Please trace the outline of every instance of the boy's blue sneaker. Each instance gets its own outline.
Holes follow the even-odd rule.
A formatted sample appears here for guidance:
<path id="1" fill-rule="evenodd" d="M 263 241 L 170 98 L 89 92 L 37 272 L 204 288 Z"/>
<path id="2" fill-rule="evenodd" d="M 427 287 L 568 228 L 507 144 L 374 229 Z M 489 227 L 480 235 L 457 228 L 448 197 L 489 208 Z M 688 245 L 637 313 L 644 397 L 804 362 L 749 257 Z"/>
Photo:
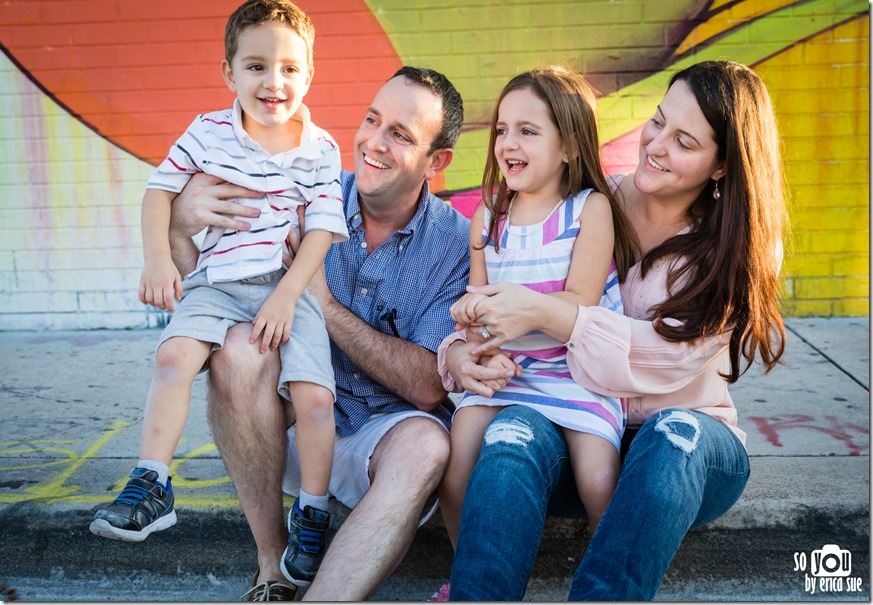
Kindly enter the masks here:
<path id="1" fill-rule="evenodd" d="M 308 587 L 314 578 L 324 554 L 327 532 L 330 525 L 330 514 L 326 512 L 307 505 L 302 512 L 297 500 L 289 512 L 288 525 L 289 534 L 288 543 L 281 562 L 281 569 L 285 577 L 292 583 L 300 587 Z"/>
<path id="2" fill-rule="evenodd" d="M 157 482 L 158 472 L 136 467 L 131 473 L 126 486 L 116 500 L 105 508 L 96 512 L 94 521 L 90 524 L 90 531 L 96 535 L 112 539 L 140 542 L 154 532 L 168 528 L 175 524 L 177 519 L 173 506 L 174 500 L 170 478 L 166 487 Z"/>

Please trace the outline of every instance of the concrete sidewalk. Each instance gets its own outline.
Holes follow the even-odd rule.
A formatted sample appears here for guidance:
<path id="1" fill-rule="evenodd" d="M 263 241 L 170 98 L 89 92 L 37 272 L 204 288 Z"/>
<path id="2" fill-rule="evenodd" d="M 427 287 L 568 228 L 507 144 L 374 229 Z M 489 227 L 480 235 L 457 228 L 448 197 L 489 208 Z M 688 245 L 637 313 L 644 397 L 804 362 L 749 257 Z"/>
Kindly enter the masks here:
<path id="1" fill-rule="evenodd" d="M 207 426 L 203 377 L 195 384 L 190 417 L 172 471 L 180 524 L 137 545 L 98 539 L 87 528 L 96 506 L 113 498 L 136 459 L 142 408 L 148 386 L 158 330 L 141 331 L 27 332 L 0 333 L 0 396 L 3 430 L 0 445 L 0 582 L 17 588 L 20 600 L 235 600 L 246 590 L 256 564 L 254 544 Z M 765 377 L 754 367 L 732 389 L 752 462 L 752 478 L 741 501 L 721 520 L 688 536 L 666 576 L 657 598 L 675 600 L 869 600 L 869 349 L 869 318 L 790 320 L 786 364 Z M 439 520 L 433 518 L 419 533 L 407 559 L 374 598 L 378 600 L 424 600 L 448 577 L 452 553 Z M 562 600 L 587 541 L 583 522 L 554 519 L 547 523 L 541 555 L 526 597 L 531 600 Z M 849 575 L 823 583 L 813 573 L 813 552 L 833 544 L 852 553 Z"/>

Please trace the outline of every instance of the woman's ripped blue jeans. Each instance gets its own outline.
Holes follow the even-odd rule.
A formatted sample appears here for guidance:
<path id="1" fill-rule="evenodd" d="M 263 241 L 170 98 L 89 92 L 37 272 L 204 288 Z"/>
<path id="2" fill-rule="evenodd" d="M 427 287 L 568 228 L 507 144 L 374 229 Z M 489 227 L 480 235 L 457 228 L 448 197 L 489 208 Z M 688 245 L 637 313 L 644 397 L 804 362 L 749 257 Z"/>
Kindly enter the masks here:
<path id="1" fill-rule="evenodd" d="M 723 423 L 703 413 L 670 407 L 654 415 L 635 433 L 625 435 L 629 442 L 618 485 L 573 579 L 569 600 L 653 600 L 662 578 L 688 530 L 710 523 L 725 513 L 739 498 L 749 477 L 749 461 L 742 443 Z M 510 406 L 499 412 L 485 431 L 482 450 L 468 485 L 461 516 L 458 542 L 451 573 L 450 600 L 522 600 L 539 547 L 546 514 L 584 514 L 573 482 L 566 444 L 561 430 L 540 414 L 523 406 Z"/>

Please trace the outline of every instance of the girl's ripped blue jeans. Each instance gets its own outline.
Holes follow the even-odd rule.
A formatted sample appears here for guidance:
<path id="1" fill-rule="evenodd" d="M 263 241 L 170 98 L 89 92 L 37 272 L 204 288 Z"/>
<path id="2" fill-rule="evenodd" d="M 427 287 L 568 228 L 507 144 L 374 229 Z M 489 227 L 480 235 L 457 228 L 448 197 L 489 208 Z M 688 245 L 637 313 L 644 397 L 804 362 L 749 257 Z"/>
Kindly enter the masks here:
<path id="1" fill-rule="evenodd" d="M 739 498 L 749 478 L 749 460 L 743 445 L 727 426 L 706 414 L 672 407 L 655 414 L 635 433 L 629 430 L 623 443 L 624 462 L 618 485 L 571 583 L 569 600 L 653 600 L 663 576 L 688 530 L 710 523 L 725 513 Z M 522 600 L 540 544 L 546 513 L 565 516 L 585 514 L 573 483 L 566 443 L 560 429 L 540 414 L 524 406 L 510 406 L 499 412 L 485 431 L 482 450 L 468 485 L 462 510 L 458 542 L 451 573 L 450 600 L 473 601 Z"/>

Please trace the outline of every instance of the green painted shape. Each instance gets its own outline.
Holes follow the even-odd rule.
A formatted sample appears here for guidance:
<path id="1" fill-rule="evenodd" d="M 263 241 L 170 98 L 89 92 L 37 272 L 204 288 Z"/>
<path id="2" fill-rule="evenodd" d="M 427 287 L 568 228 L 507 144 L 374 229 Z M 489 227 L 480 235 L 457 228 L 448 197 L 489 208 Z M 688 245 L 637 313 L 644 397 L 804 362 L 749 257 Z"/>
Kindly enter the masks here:
<path id="1" fill-rule="evenodd" d="M 529 0 L 445 0 L 437 5 L 431 0 L 368 0 L 367 4 L 404 62 L 408 64 L 429 66 L 447 74 L 462 94 L 469 123 L 481 123 L 490 117 L 494 100 L 505 83 L 515 74 L 541 64 L 564 63 L 591 75 L 592 83 L 604 93 L 621 88 L 615 74 L 625 74 L 629 77 L 652 68 L 661 57 L 665 38 L 676 36 L 685 22 L 705 9 L 708 0 L 658 0 L 656 8 L 649 2 L 577 2 L 557 0 L 543 6 Z"/>
<path id="2" fill-rule="evenodd" d="M 601 117 L 600 134 L 602 142 L 614 140 L 640 125 L 653 114 L 666 89 L 670 75 L 701 60 L 728 59 L 749 65 L 753 65 L 806 39 L 860 14 L 867 14 L 869 9 L 866 0 L 813 0 L 804 4 L 790 6 L 750 22 L 723 36 L 712 44 L 674 63 L 667 69 L 657 72 L 604 97 L 598 101 L 598 113 Z M 461 190 L 480 187 L 489 136 L 487 128 L 462 133 L 453 162 L 446 174 L 446 190 Z M 603 119 L 639 116 L 632 122 L 636 125 L 629 128 L 626 119 Z M 792 38 L 786 41 L 786 32 L 790 32 Z"/>

